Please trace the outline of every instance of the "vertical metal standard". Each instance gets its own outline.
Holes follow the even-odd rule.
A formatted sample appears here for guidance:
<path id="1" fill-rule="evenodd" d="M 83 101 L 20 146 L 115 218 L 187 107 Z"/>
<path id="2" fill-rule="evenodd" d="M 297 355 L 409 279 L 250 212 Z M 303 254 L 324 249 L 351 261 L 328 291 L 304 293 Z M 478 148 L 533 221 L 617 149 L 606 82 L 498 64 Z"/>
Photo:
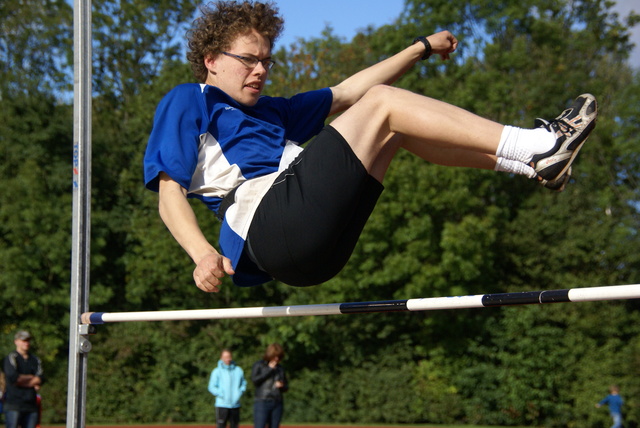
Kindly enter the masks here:
<path id="1" fill-rule="evenodd" d="M 86 336 L 89 331 L 80 331 L 86 327 L 80 325 L 80 315 L 88 310 L 89 297 L 90 246 L 91 158 L 91 96 L 92 92 L 91 71 L 91 0 L 74 0 L 74 126 L 73 149 L 73 204 L 70 312 L 67 415 L 66 426 L 70 428 L 84 428 L 86 409 L 87 354 L 92 347 Z"/>

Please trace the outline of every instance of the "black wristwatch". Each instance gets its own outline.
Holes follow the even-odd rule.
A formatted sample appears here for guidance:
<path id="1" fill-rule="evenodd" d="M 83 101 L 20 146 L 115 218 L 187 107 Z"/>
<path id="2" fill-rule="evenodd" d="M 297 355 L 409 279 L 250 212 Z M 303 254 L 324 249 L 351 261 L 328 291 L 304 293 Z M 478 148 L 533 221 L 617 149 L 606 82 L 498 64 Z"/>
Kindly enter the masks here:
<path id="1" fill-rule="evenodd" d="M 419 41 L 423 43 L 425 47 L 425 51 L 422 57 L 421 56 L 421 60 L 425 60 L 429 58 L 431 56 L 432 50 L 431 44 L 429 42 L 425 36 L 419 36 L 414 39 L 412 44 L 414 44 Z"/>

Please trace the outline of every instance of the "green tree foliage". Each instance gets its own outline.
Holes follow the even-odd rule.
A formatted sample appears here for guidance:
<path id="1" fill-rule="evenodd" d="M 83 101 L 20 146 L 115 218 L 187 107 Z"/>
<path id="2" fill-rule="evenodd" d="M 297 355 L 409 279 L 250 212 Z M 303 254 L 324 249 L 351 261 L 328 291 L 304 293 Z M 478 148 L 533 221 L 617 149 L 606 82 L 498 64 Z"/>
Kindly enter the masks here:
<path id="1" fill-rule="evenodd" d="M 44 2 L 36 0 L 25 0 L 17 2 L 5 1 L 0 4 L 0 15 L 2 19 L 0 23 L 0 80 L 2 84 L 0 99 L 9 94 L 19 92 L 27 95 L 38 89 L 43 92 L 54 90 L 70 90 L 69 66 L 72 62 L 70 52 L 73 36 L 72 11 L 68 1 L 60 0 L 51 0 Z"/>
<path id="2" fill-rule="evenodd" d="M 620 20 L 603 0 L 502 2 L 471 0 L 454 5 L 444 0 L 410 0 L 393 25 L 365 30 L 349 41 L 336 37 L 330 26 L 318 37 L 278 48 L 267 94 L 284 96 L 333 84 L 405 47 L 417 35 L 448 28 L 461 40 L 457 54 L 446 64 L 435 58 L 417 65 L 399 80 L 398 86 L 452 103 L 498 121 L 530 127 L 536 117 L 553 118 L 580 92 L 592 92 L 600 101 L 599 125 L 577 161 L 572 181 L 563 194 L 553 194 L 521 177 L 431 165 L 404 152 L 391 164 L 383 194 L 347 267 L 335 278 L 321 286 L 298 289 L 274 282 L 260 287 L 236 288 L 227 280 L 219 294 L 204 294 L 192 284 L 192 264 L 158 218 L 156 195 L 142 188 L 142 157 L 158 100 L 176 84 L 193 80 L 182 56 L 184 26 L 193 18 L 196 2 L 93 1 L 94 58 L 91 287 L 91 310 L 118 311 L 295 305 L 459 295 L 635 283 L 639 282 L 638 209 L 640 162 L 640 76 L 628 69 L 629 29 L 638 19 Z M 608 414 L 592 406 L 617 382 L 627 402 L 626 422 L 640 423 L 640 338 L 638 301 L 626 301 L 393 314 L 122 324 L 99 327 L 89 359 L 88 422 L 212 422 L 213 398 L 205 389 L 222 347 L 233 347 L 236 360 L 247 374 L 270 342 L 285 344 L 290 381 L 285 418 L 286 422 L 445 423 L 586 427 L 606 426 Z M 14 330 L 27 327 L 36 335 L 35 352 L 43 358 L 50 381 L 43 389 L 46 423 L 65 421 L 65 404 L 71 208 L 72 107 L 69 103 L 71 19 L 68 2 L 26 2 L 0 4 L 5 19 L 0 24 L 0 144 L 1 148 L 0 237 L 0 351 L 11 350 Z M 215 242 L 219 224 L 201 204 L 193 204 L 204 231 Z M 243 399 L 243 420 L 251 419 L 252 385 Z"/>

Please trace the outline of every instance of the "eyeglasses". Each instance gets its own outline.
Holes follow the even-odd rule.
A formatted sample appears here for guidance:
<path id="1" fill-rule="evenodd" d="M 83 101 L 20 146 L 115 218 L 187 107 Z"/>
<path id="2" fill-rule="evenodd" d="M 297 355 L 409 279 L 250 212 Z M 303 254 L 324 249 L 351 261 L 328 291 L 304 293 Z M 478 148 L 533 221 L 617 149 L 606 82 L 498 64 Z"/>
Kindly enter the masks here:
<path id="1" fill-rule="evenodd" d="M 227 52 L 220 52 L 223 54 L 238 60 L 239 61 L 248 68 L 254 69 L 258 64 L 258 63 L 262 63 L 263 67 L 267 70 L 269 70 L 276 64 L 274 60 L 269 59 L 265 59 L 261 60 L 253 57 L 247 57 L 229 53 Z"/>

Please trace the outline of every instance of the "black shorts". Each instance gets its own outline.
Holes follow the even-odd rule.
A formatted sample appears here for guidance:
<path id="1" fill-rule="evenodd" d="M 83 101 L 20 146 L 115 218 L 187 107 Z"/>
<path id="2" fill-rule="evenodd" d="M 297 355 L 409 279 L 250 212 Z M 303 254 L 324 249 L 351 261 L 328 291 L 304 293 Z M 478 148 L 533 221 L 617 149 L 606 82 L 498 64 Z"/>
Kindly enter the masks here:
<path id="1" fill-rule="evenodd" d="M 260 203 L 250 226 L 247 241 L 251 257 L 261 269 L 279 281 L 296 286 L 307 286 L 322 283 L 334 277 L 348 261 L 363 229 L 374 208 L 383 189 L 382 184 L 370 176 L 343 137 L 332 126 L 326 126 L 321 132 L 277 178 Z"/>

